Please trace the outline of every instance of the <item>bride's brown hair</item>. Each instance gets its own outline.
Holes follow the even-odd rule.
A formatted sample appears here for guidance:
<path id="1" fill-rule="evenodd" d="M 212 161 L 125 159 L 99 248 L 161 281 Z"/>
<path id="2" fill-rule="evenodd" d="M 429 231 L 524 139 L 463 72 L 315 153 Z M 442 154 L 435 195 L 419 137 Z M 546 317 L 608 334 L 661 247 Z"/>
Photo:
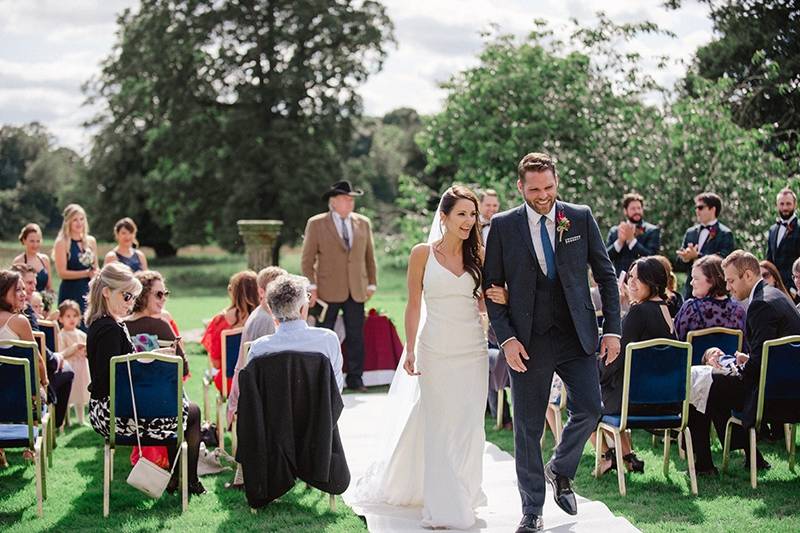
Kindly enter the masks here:
<path id="1" fill-rule="evenodd" d="M 462 199 L 469 200 L 473 204 L 476 215 L 476 219 L 467 239 L 462 244 L 462 257 L 464 268 L 468 272 L 475 282 L 473 293 L 474 298 L 479 298 L 481 294 L 482 276 L 482 263 L 480 255 L 481 237 L 477 216 L 479 211 L 477 197 L 469 188 L 459 185 L 454 185 L 445 191 L 442 197 L 440 207 L 441 212 L 446 216 L 451 212 L 458 200 Z"/>

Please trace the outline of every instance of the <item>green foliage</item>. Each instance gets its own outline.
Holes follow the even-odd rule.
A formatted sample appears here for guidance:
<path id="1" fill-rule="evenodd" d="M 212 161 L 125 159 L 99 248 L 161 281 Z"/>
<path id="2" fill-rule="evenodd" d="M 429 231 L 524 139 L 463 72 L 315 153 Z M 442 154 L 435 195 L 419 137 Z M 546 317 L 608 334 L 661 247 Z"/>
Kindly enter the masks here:
<path id="1" fill-rule="evenodd" d="M 0 223 L 0 239 L 15 238 L 23 225 L 29 222 L 37 222 L 43 229 L 59 227 L 61 222 L 61 210 L 66 204 L 79 198 L 76 185 L 86 171 L 80 157 L 70 149 L 55 147 L 47 129 L 39 123 L 34 122 L 23 126 L 0 126 Z"/>
<path id="2" fill-rule="evenodd" d="M 379 69 L 392 36 L 392 26 L 383 6 L 374 1 L 318 0 L 307 2 L 247 2 L 196 0 L 144 2 L 138 12 L 125 11 L 120 18 L 117 42 L 100 75 L 87 87 L 91 101 L 103 101 L 105 112 L 95 119 L 99 129 L 92 152 L 92 170 L 89 176 L 94 205 L 105 207 L 99 215 L 107 227 L 123 213 L 149 225 L 151 231 L 142 231 L 143 244 L 165 248 L 215 240 L 230 250 L 238 246 L 237 218 L 277 218 L 284 221 L 283 239 L 290 242 L 301 234 L 307 217 L 323 207 L 319 194 L 343 175 L 341 166 L 349 148 L 354 120 L 361 114 L 361 101 L 355 90 L 373 72 Z"/>
<path id="3" fill-rule="evenodd" d="M 548 151 L 559 160 L 560 194 L 566 200 L 590 205 L 603 229 L 620 221 L 622 194 L 632 190 L 644 194 L 648 219 L 663 226 L 663 252 L 670 256 L 680 244 L 684 230 L 693 224 L 692 196 L 705 190 L 715 190 L 725 201 L 723 221 L 734 228 L 739 243 L 759 253 L 765 244 L 763 236 L 774 208 L 774 194 L 792 174 L 786 163 L 760 149 L 771 133 L 767 128 L 748 130 L 736 124 L 724 97 L 731 91 L 731 81 L 697 84 L 695 94 L 671 98 L 643 73 L 639 55 L 623 53 L 625 43 L 640 34 L 659 31 L 650 23 L 617 25 L 599 13 L 596 27 L 577 27 L 566 43 L 556 40 L 542 21 L 526 40 L 503 35 L 487 40 L 478 65 L 459 74 L 444 85 L 448 94 L 443 111 L 436 115 L 416 138 L 428 159 L 428 174 L 437 177 L 432 187 L 437 193 L 454 181 L 497 189 L 504 209 L 520 201 L 516 186 L 516 165 L 523 155 L 532 151 Z M 428 204 L 412 189 L 407 198 L 409 212 L 422 212 Z M 655 93 L 665 100 L 663 108 L 647 104 Z M 659 62 L 666 65 L 669 59 L 660 57 Z"/>

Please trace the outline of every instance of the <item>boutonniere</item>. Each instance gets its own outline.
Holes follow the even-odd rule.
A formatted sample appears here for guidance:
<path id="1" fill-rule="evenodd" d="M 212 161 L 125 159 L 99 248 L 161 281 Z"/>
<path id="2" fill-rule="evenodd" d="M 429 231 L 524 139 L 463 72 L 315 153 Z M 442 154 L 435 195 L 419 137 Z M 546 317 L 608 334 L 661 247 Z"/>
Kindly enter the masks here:
<path id="1" fill-rule="evenodd" d="M 642 235 L 645 231 L 644 227 L 642 226 L 637 226 L 635 232 L 635 236 L 638 237 Z"/>
<path id="2" fill-rule="evenodd" d="M 717 234 L 718 230 L 717 226 L 715 225 L 709 228 L 709 230 L 708 241 L 713 240 Z"/>
<path id="3" fill-rule="evenodd" d="M 557 213 L 556 218 L 556 229 L 559 234 L 559 242 L 562 242 L 564 232 L 569 231 L 571 224 L 570 220 L 566 216 L 562 210 Z"/>
<path id="4" fill-rule="evenodd" d="M 794 229 L 796 225 L 796 219 L 794 220 L 788 224 L 787 224 L 785 236 L 791 234 Z"/>

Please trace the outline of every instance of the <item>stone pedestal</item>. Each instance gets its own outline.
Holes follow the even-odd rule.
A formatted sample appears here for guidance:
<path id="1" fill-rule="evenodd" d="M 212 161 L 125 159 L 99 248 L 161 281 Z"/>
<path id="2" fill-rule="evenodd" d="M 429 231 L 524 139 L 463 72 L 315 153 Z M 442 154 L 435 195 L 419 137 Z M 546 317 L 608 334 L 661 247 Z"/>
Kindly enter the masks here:
<path id="1" fill-rule="evenodd" d="M 283 222 L 278 220 L 238 220 L 237 223 L 239 233 L 245 245 L 245 250 L 248 262 L 248 268 L 256 272 L 268 266 L 272 265 L 272 250 L 282 228 Z"/>

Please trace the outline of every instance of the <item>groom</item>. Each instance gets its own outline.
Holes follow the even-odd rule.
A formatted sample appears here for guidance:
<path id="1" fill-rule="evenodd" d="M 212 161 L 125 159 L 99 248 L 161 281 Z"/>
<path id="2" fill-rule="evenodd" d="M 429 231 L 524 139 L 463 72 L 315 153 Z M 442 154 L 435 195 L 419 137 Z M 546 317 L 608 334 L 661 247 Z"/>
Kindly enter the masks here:
<path id="1" fill-rule="evenodd" d="M 585 444 L 601 416 L 601 398 L 595 354 L 598 344 L 598 329 L 588 283 L 588 266 L 599 286 L 605 319 L 600 351 L 612 362 L 620 353 L 620 309 L 615 274 L 597 224 L 589 207 L 557 201 L 558 177 L 554 160 L 546 153 L 529 153 L 518 164 L 518 188 L 526 202 L 519 207 L 494 216 L 487 244 L 484 267 L 484 288 L 507 285 L 509 295 L 508 305 L 498 305 L 486 299 L 490 319 L 511 370 L 517 477 L 522 500 L 523 517 L 517 533 L 541 531 L 546 479 L 552 486 L 556 503 L 568 514 L 577 514 L 577 504 L 571 486 Z M 540 444 L 554 370 L 566 384 L 569 417 L 561 440 L 549 462 L 543 467 Z"/>

